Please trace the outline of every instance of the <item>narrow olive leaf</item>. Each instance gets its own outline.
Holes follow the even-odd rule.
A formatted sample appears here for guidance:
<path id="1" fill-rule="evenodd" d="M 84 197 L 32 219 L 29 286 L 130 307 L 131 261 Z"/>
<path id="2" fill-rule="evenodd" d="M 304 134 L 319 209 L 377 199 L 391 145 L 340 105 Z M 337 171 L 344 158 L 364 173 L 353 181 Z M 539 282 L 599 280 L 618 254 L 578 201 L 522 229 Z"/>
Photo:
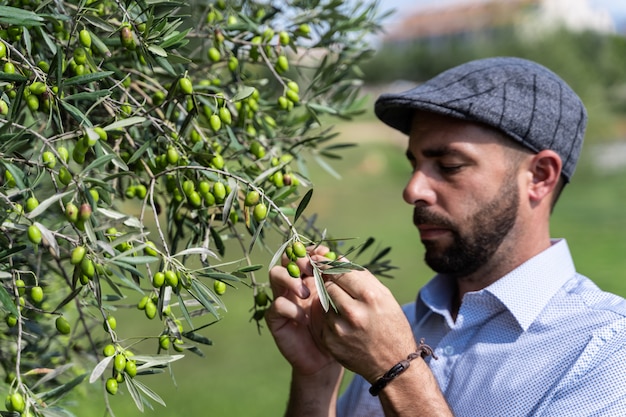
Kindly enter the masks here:
<path id="1" fill-rule="evenodd" d="M 214 272 L 210 272 L 208 273 L 204 273 L 203 275 L 210 278 L 214 279 L 230 281 L 234 281 L 239 282 L 240 280 L 230 274 Z"/>
<path id="2" fill-rule="evenodd" d="M 71 301 L 81 292 L 83 288 L 81 287 L 77 287 L 64 299 L 61 301 L 53 311 L 53 313 L 57 312 L 58 311 Z"/>
<path id="3" fill-rule="evenodd" d="M 223 257 L 225 253 L 225 246 L 221 237 L 217 231 L 214 227 L 209 227 L 211 235 L 216 246 L 219 254 Z"/>
<path id="4" fill-rule="evenodd" d="M 296 210 L 296 213 L 294 217 L 294 224 L 306 208 L 307 207 L 309 203 L 313 193 L 313 189 L 309 189 L 300 202 Z"/>
<path id="5" fill-rule="evenodd" d="M 315 281 L 315 284 L 320 302 L 325 312 L 328 312 L 329 308 L 329 301 L 330 299 L 326 290 L 322 276 L 321 272 L 318 268 L 314 266 L 313 269 Z"/>
<path id="6" fill-rule="evenodd" d="M 154 144 L 152 141 L 146 141 L 131 157 L 126 163 L 131 164 L 140 158 L 147 150 L 151 148 Z"/>
<path id="7" fill-rule="evenodd" d="M 60 258 L 60 253 L 59 246 L 57 242 L 56 237 L 47 227 L 42 224 L 38 222 L 34 222 L 34 224 L 40 231 L 48 248 L 52 255 L 56 258 Z"/>
<path id="8" fill-rule="evenodd" d="M 162 47 L 155 45 L 149 45 L 148 48 L 149 51 L 155 55 L 163 57 L 167 57 L 169 55 L 168 54 Z"/>
<path id="9" fill-rule="evenodd" d="M 59 102 L 64 109 L 77 121 L 82 125 L 83 124 L 87 126 L 92 127 L 93 126 L 90 120 L 77 108 L 64 100 L 60 100 Z"/>
<path id="10" fill-rule="evenodd" d="M 328 173 L 337 179 L 341 179 L 341 175 L 338 173 L 327 163 L 320 157 L 318 155 L 314 155 L 314 158 L 317 164 L 322 168 Z"/>
<path id="11" fill-rule="evenodd" d="M 281 258 L 284 252 L 287 247 L 291 242 L 291 240 L 288 240 L 284 242 L 274 254 L 269 264 L 268 265 L 268 270 L 271 270 L 273 266 L 277 264 Z"/>
<path id="12" fill-rule="evenodd" d="M 171 257 L 179 257 L 196 254 L 203 255 L 207 255 L 212 257 L 216 259 L 220 259 L 219 256 L 212 251 L 206 248 L 196 247 L 197 248 L 192 248 L 186 249 L 177 253 Z"/>
<path id="13" fill-rule="evenodd" d="M 102 156 L 97 158 L 93 161 L 86 167 L 82 171 L 81 175 L 84 175 L 90 171 L 100 167 L 106 164 L 116 157 L 115 155 L 111 154 L 106 154 Z"/>
<path id="14" fill-rule="evenodd" d="M 55 194 L 40 203 L 34 210 L 24 215 L 28 218 L 32 219 L 36 217 L 48 209 L 50 206 L 68 195 L 75 193 L 73 189 L 72 191 L 68 191 L 64 193 L 59 194 Z"/>
<path id="15" fill-rule="evenodd" d="M 215 294 L 210 290 L 202 283 L 197 280 L 192 280 L 192 288 L 194 291 L 189 290 L 189 294 L 193 296 L 197 301 L 215 317 L 219 319 L 220 317 L 214 305 L 217 304 L 223 306 L 223 304 Z"/>
<path id="16" fill-rule="evenodd" d="M 126 384 L 128 391 L 134 402 L 137 408 L 142 412 L 144 411 L 144 403 L 143 399 L 141 395 L 138 391 L 134 383 L 134 379 L 130 378 L 126 379 L 127 384 Z"/>
<path id="17" fill-rule="evenodd" d="M 74 94 L 65 96 L 63 100 L 71 101 L 88 100 L 92 101 L 102 97 L 111 95 L 111 91 L 107 90 L 96 90 L 98 91 L 86 92 L 81 92 Z"/>
<path id="18" fill-rule="evenodd" d="M 255 88 L 250 86 L 245 86 L 237 92 L 232 98 L 232 102 L 233 100 L 234 102 L 243 100 L 247 98 L 253 94 L 255 90 Z"/>
<path id="19" fill-rule="evenodd" d="M 108 131 L 120 129 L 137 124 L 143 123 L 146 119 L 145 117 L 135 116 L 124 119 L 119 120 L 109 125 L 104 127 L 104 131 Z"/>
<path id="20" fill-rule="evenodd" d="M 115 73 L 112 71 L 104 71 L 102 72 L 92 73 L 88 74 L 80 75 L 69 78 L 64 81 L 64 86 L 68 86 L 86 84 L 100 80 L 109 77 Z"/>
<path id="21" fill-rule="evenodd" d="M 143 392 L 143 393 L 154 401 L 158 403 L 163 406 L 166 406 L 166 404 L 162 398 L 148 387 L 137 379 L 133 379 L 133 382 L 139 390 Z"/>
<path id="22" fill-rule="evenodd" d="M 49 406 L 40 410 L 41 414 L 45 417 L 76 417 L 76 415 L 67 410 L 68 409 L 57 407 L 59 406 Z"/>
<path id="23" fill-rule="evenodd" d="M 44 19 L 37 14 L 31 11 L 13 7 L 7 6 L 0 6 L 0 23 L 12 26 L 38 26 L 43 24 Z"/>
<path id="24" fill-rule="evenodd" d="M 0 285 L 0 301 L 4 307 L 6 309 L 11 313 L 16 316 L 20 315 L 19 314 L 14 301 L 10 294 L 7 291 L 4 287 Z"/>
<path id="25" fill-rule="evenodd" d="M 159 258 L 153 256 L 149 256 L 145 255 L 147 256 L 137 256 L 123 257 L 117 258 L 117 261 L 122 262 L 133 265 L 138 265 L 150 263 L 159 261 Z"/>
<path id="26" fill-rule="evenodd" d="M 13 74 L 0 71 L 0 81 L 15 82 L 21 83 L 26 81 L 29 79 L 28 78 L 22 75 L 18 74 Z"/>
<path id="27" fill-rule="evenodd" d="M 35 395 L 42 403 L 47 402 L 53 399 L 58 398 L 69 392 L 83 381 L 87 375 L 87 373 L 83 373 L 69 382 L 54 388 L 52 390 Z"/>
<path id="28" fill-rule="evenodd" d="M 112 260 L 108 261 L 123 269 L 135 275 L 142 276 L 141 272 L 127 263 L 125 262 L 121 262 L 117 260 Z"/>
<path id="29" fill-rule="evenodd" d="M 131 358 L 137 362 L 142 363 L 137 368 L 138 371 L 143 370 L 154 367 L 166 365 L 181 359 L 185 356 L 183 355 L 135 355 Z"/>
<path id="30" fill-rule="evenodd" d="M 213 344 L 211 340 L 204 336 L 198 334 L 194 332 L 183 332 L 182 335 L 192 341 L 206 345 L 211 345 Z"/>
<path id="31" fill-rule="evenodd" d="M 261 264 L 255 264 L 253 265 L 248 265 L 237 269 L 236 271 L 246 273 L 256 271 L 262 268 L 264 266 Z"/>
<path id="32" fill-rule="evenodd" d="M 177 296 L 179 300 L 179 306 L 183 315 L 183 316 L 188 324 L 193 327 L 193 323 L 192 322 L 191 317 L 187 308 L 187 306 L 180 292 L 177 295 Z"/>
<path id="33" fill-rule="evenodd" d="M 100 377 L 108 367 L 110 363 L 114 358 L 114 356 L 108 356 L 110 357 L 106 357 L 99 362 L 94 368 L 91 374 L 89 379 L 89 383 L 93 383 L 99 379 Z"/>
<path id="34" fill-rule="evenodd" d="M 32 390 L 39 386 L 44 384 L 47 382 L 55 379 L 65 372 L 73 367 L 75 365 L 72 363 L 66 363 L 56 368 L 51 372 L 47 372 L 44 376 L 37 380 L 30 388 Z M 37 375 L 37 370 L 33 369 L 35 370 L 28 371 L 25 375 Z"/>
<path id="35" fill-rule="evenodd" d="M 27 245 L 20 245 L 9 248 L 0 251 L 0 261 L 4 261 L 6 259 L 10 258 L 13 254 L 18 253 L 25 249 Z"/>
<path id="36" fill-rule="evenodd" d="M 372 237 L 369 237 L 363 245 L 362 245 L 357 253 L 357 257 L 358 256 L 361 254 L 372 245 L 375 241 L 376 240 Z"/>
<path id="37" fill-rule="evenodd" d="M 13 165 L 8 163 L 4 162 L 5 168 L 11 173 L 14 178 L 17 187 L 22 190 L 27 188 L 23 182 L 24 174 L 20 169 Z"/>
<path id="38" fill-rule="evenodd" d="M 235 184 L 232 188 L 230 193 L 226 198 L 224 202 L 223 213 L 222 215 L 223 219 L 223 224 L 226 224 L 228 222 L 233 205 L 236 197 L 238 193 L 238 186 Z"/>
<path id="39" fill-rule="evenodd" d="M 369 262 L 373 264 L 375 263 L 379 260 L 384 257 L 391 251 L 391 247 L 386 247 L 377 254 L 377 255 Z"/>

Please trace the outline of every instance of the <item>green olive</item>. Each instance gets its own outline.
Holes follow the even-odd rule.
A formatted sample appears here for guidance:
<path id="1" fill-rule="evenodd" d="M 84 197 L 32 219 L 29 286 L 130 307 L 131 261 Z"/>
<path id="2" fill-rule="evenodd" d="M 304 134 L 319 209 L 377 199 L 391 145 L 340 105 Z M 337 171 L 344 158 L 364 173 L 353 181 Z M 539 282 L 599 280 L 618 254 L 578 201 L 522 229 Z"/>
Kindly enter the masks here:
<path id="1" fill-rule="evenodd" d="M 55 326 L 58 332 L 64 335 L 68 335 L 71 331 L 71 327 L 68 321 L 62 316 L 58 316 L 55 322 Z"/>
<path id="2" fill-rule="evenodd" d="M 156 272 L 153 276 L 152 283 L 153 287 L 158 288 L 162 287 L 164 285 L 165 281 L 165 275 L 164 273 L 159 271 L 160 272 Z"/>
<path id="3" fill-rule="evenodd" d="M 168 285 L 174 288 L 178 287 L 179 280 L 178 276 L 175 271 L 171 270 L 167 270 L 164 274 L 165 282 Z"/>
<path id="4" fill-rule="evenodd" d="M 31 299 L 35 305 L 39 305 L 43 300 L 44 296 L 44 292 L 42 287 L 40 286 L 33 286 L 30 291 L 30 295 Z"/>
<path id="5" fill-rule="evenodd" d="M 23 296 L 25 293 L 25 287 L 26 285 L 24 280 L 18 278 L 18 279 L 15 280 L 15 287 L 18 291 L 19 296 Z"/>
<path id="6" fill-rule="evenodd" d="M 250 190 L 247 194 L 244 201 L 244 205 L 249 207 L 254 206 L 259 202 L 260 196 L 259 192 L 255 190 Z"/>
<path id="7" fill-rule="evenodd" d="M 207 54 L 210 60 L 214 62 L 218 62 L 221 58 L 221 54 L 219 50 L 217 48 L 213 47 L 212 47 L 208 49 Z"/>
<path id="8" fill-rule="evenodd" d="M 227 125 L 230 125 L 232 122 L 232 116 L 230 110 L 226 107 L 220 107 L 219 112 L 219 117 L 221 121 L 222 122 Z"/>
<path id="9" fill-rule="evenodd" d="M 215 293 L 219 295 L 223 295 L 226 291 L 227 287 L 225 283 L 221 281 L 217 280 L 215 280 L 214 283 L 214 289 Z"/>
<path id="10" fill-rule="evenodd" d="M 28 232 L 27 230 L 28 237 L 31 242 L 36 245 L 40 244 L 42 240 L 42 235 L 40 229 L 34 224 L 33 224 L 28 227 Z"/>
<path id="11" fill-rule="evenodd" d="M 183 93 L 187 95 L 191 95 L 193 92 L 193 87 L 192 83 L 190 79 L 186 77 L 183 77 L 179 79 L 178 84 L 180 89 Z"/>
<path id="12" fill-rule="evenodd" d="M 221 128 L 222 122 L 219 115 L 215 114 L 214 114 L 210 116 L 209 121 L 210 125 L 214 132 L 218 132 Z"/>
<path id="13" fill-rule="evenodd" d="M 258 222 L 260 222 L 266 218 L 267 216 L 268 211 L 267 206 L 263 203 L 261 202 L 256 205 L 253 210 L 253 215 L 254 219 Z"/>
<path id="14" fill-rule="evenodd" d="M 106 382 L 106 389 L 109 394 L 114 395 L 117 393 L 118 389 L 118 381 L 114 378 L 108 378 Z"/>
<path id="15" fill-rule="evenodd" d="M 91 36 L 88 30 L 84 29 L 82 29 L 79 33 L 79 42 L 86 48 L 90 48 L 91 46 L 92 41 Z"/>
<path id="16" fill-rule="evenodd" d="M 116 349 L 113 344 L 108 344 L 103 348 L 103 352 L 104 356 L 109 357 L 114 356 L 116 353 Z"/>
<path id="17" fill-rule="evenodd" d="M 179 156 L 178 152 L 176 148 L 172 146 L 169 146 L 166 153 L 167 162 L 171 165 L 175 165 L 177 164 L 179 160 Z"/>
<path id="18" fill-rule="evenodd" d="M 286 268 L 290 276 L 295 278 L 299 278 L 301 273 L 300 269 L 297 264 L 293 261 L 292 261 L 287 264 Z"/>
<path id="19" fill-rule="evenodd" d="M 132 360 L 127 360 L 126 365 L 124 370 L 127 375 L 132 378 L 136 376 L 137 372 L 137 368 L 136 361 Z"/>
<path id="20" fill-rule="evenodd" d="M 259 291 L 255 296 L 255 304 L 260 307 L 264 307 L 268 304 L 269 298 L 266 292 L 264 291 Z"/>
<path id="21" fill-rule="evenodd" d="M 11 313 L 9 313 L 5 318 L 5 320 L 8 326 L 11 327 L 15 327 L 17 324 L 18 320 L 17 316 Z"/>
<path id="22" fill-rule="evenodd" d="M 26 404 L 23 395 L 17 392 L 15 392 L 11 395 L 11 399 L 10 401 L 12 410 L 16 412 L 21 413 L 25 410 L 25 406 Z"/>
<path id="23" fill-rule="evenodd" d="M 170 346 L 170 337 L 167 335 L 164 334 L 159 337 L 159 345 L 160 349 L 164 350 L 168 350 Z"/>
<path id="24" fill-rule="evenodd" d="M 78 219 L 78 207 L 74 204 L 70 202 L 66 204 L 65 209 L 65 215 L 68 221 L 72 222 L 70 223 L 75 223 Z"/>
<path id="25" fill-rule="evenodd" d="M 73 177 L 72 175 L 67 168 L 63 167 L 59 168 L 59 172 L 58 176 L 59 180 L 63 185 L 67 185 L 72 181 Z"/>
<path id="26" fill-rule="evenodd" d="M 153 319 L 156 317 L 157 309 L 156 305 L 151 300 L 147 300 L 149 301 L 145 304 L 145 314 L 148 319 Z"/>
<path id="27" fill-rule="evenodd" d="M 287 57 L 283 55 L 282 55 L 277 58 L 277 59 L 275 67 L 278 72 L 280 73 L 288 71 L 289 67 L 289 63 Z"/>
<path id="28" fill-rule="evenodd" d="M 25 210 L 28 214 L 28 212 L 32 212 L 37 206 L 38 208 L 39 203 L 38 199 L 35 197 L 31 197 L 27 199 L 25 206 Z"/>
<path id="29" fill-rule="evenodd" d="M 213 188 L 212 194 L 213 194 L 217 202 L 223 202 L 225 197 L 226 197 L 226 190 L 225 185 L 221 182 L 218 182 L 214 183 Z"/>
<path id="30" fill-rule="evenodd" d="M 95 273 L 95 266 L 92 260 L 85 256 L 81 261 L 80 266 L 82 273 L 90 279 L 94 277 Z"/>
<path id="31" fill-rule="evenodd" d="M 297 241 L 293 243 L 293 252 L 296 257 L 301 258 L 305 257 L 307 253 L 306 248 L 302 242 L 298 241 Z"/>
<path id="32" fill-rule="evenodd" d="M 46 151 L 42 153 L 42 161 L 44 165 L 48 168 L 54 168 L 56 165 L 56 157 L 53 153 L 49 151 Z"/>
<path id="33" fill-rule="evenodd" d="M 126 357 L 124 354 L 119 353 L 115 356 L 114 361 L 114 369 L 118 372 L 122 372 L 126 369 L 125 368 L 127 362 Z"/>
<path id="34" fill-rule="evenodd" d="M 71 264 L 76 265 L 80 264 L 83 260 L 85 256 L 86 252 L 86 251 L 85 247 L 81 246 L 76 246 L 78 247 L 74 248 L 71 254 L 70 261 Z"/>

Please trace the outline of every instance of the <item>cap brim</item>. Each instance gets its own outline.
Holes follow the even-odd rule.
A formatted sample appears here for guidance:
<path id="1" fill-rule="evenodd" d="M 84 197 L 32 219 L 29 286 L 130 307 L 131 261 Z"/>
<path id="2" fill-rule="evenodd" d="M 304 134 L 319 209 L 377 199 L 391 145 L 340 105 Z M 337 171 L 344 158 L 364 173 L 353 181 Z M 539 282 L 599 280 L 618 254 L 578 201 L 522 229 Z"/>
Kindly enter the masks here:
<path id="1" fill-rule="evenodd" d="M 421 98 L 416 97 L 414 89 L 408 92 L 397 94 L 384 94 L 379 97 L 375 104 L 375 114 L 385 124 L 408 135 L 410 131 L 413 118 L 417 110 L 426 111 L 463 120 L 472 120 L 467 114 L 458 111 L 427 100 L 427 97 Z"/>

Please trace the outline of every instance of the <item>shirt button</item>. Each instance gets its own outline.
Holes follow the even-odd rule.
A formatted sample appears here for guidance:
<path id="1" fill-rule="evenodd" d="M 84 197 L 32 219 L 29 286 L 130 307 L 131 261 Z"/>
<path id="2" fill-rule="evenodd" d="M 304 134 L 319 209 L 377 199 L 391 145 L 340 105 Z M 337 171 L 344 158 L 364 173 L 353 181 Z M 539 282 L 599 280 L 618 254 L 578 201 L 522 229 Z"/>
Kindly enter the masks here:
<path id="1" fill-rule="evenodd" d="M 454 347 L 449 345 L 445 347 L 443 351 L 444 355 L 449 356 L 453 355 L 454 353 Z"/>

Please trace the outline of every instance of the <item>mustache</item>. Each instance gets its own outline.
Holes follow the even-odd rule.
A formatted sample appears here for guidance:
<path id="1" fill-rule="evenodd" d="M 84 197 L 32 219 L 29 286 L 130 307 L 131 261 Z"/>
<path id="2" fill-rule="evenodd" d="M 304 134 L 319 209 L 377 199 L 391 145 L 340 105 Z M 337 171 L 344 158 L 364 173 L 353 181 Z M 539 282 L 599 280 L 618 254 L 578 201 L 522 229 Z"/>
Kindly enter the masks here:
<path id="1" fill-rule="evenodd" d="M 456 231 L 456 227 L 454 223 L 447 218 L 441 215 L 434 213 L 427 208 L 419 207 L 415 207 L 413 213 L 413 221 L 414 225 L 425 224 L 432 225 Z"/>

